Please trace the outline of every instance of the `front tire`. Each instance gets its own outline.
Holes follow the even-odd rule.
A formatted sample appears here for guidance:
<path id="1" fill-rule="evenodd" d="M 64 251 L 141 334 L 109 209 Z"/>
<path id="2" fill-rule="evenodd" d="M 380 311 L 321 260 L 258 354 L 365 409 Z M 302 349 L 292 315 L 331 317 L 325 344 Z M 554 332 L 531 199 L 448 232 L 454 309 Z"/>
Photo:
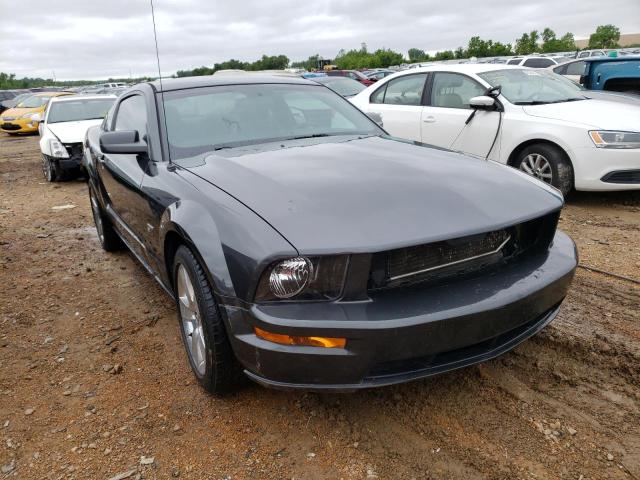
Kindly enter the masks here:
<path id="1" fill-rule="evenodd" d="M 100 206 L 94 191 L 93 188 L 89 187 L 89 192 L 91 208 L 98 237 L 103 250 L 110 252 L 121 250 L 123 246 L 122 241 L 116 232 L 109 218 L 105 215 Z"/>
<path id="2" fill-rule="evenodd" d="M 239 384 L 239 369 L 230 344 L 223 321 L 218 311 L 211 287 L 203 269 L 191 251 L 183 245 L 178 248 L 174 258 L 173 269 L 174 290 L 182 338 L 192 370 L 201 386 L 210 393 L 217 395 L 223 395 L 236 389 Z"/>
<path id="3" fill-rule="evenodd" d="M 560 148 L 544 143 L 537 143 L 527 147 L 519 153 L 514 166 L 524 172 L 542 181 L 551 185 L 560 190 L 565 197 L 570 193 L 574 185 L 574 175 L 571 163 L 567 156 Z"/>
<path id="4" fill-rule="evenodd" d="M 57 182 L 60 178 L 60 173 L 54 161 L 53 162 L 49 156 L 42 154 L 42 169 L 44 177 L 47 182 Z"/>

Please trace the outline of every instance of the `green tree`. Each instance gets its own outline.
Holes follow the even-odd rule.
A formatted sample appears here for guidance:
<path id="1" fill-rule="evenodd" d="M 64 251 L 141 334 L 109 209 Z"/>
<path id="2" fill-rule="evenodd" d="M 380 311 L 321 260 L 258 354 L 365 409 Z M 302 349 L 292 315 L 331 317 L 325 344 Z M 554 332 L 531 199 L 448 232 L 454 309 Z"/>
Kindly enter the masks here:
<path id="1" fill-rule="evenodd" d="M 588 44 L 589 48 L 614 48 L 618 47 L 618 43 L 620 36 L 619 28 L 610 24 L 605 25 L 601 25 L 597 27 L 595 33 L 591 34 Z"/>
<path id="2" fill-rule="evenodd" d="M 302 68 L 308 70 L 313 70 L 319 67 L 319 62 L 320 58 L 321 58 L 319 54 L 315 54 L 308 57 L 308 59 L 306 60 L 291 63 L 291 67 L 296 68 Z"/>
<path id="3" fill-rule="evenodd" d="M 467 58 L 468 54 L 467 53 L 463 48 L 464 47 L 459 47 L 455 50 L 454 55 L 456 59 L 462 59 Z"/>
<path id="4" fill-rule="evenodd" d="M 455 53 L 451 50 L 444 50 L 446 51 L 442 51 L 436 52 L 434 59 L 437 61 L 442 60 L 450 60 L 455 58 Z"/>
<path id="5" fill-rule="evenodd" d="M 473 36 L 469 41 L 467 49 L 467 55 L 470 57 L 485 57 L 489 56 L 488 52 L 490 47 L 491 40 L 489 40 L 489 43 L 483 40 L 478 36 Z"/>
<path id="6" fill-rule="evenodd" d="M 539 39 L 539 34 L 537 30 L 534 30 L 529 33 L 523 33 L 521 37 L 516 40 L 515 53 L 521 55 L 525 55 L 537 52 L 539 51 L 538 41 Z"/>
<path id="7" fill-rule="evenodd" d="M 426 61 L 427 58 L 428 60 L 428 54 L 426 54 L 424 50 L 416 48 L 410 48 L 408 51 L 408 58 L 409 62 L 414 63 Z"/>
<path id="8" fill-rule="evenodd" d="M 542 34 L 542 51 L 546 53 L 566 51 L 570 51 L 575 49 L 575 43 L 573 34 L 568 32 L 559 39 L 556 36 L 555 32 L 549 28 L 545 28 Z"/>
<path id="9" fill-rule="evenodd" d="M 392 65 L 396 65 L 404 62 L 403 54 L 385 48 L 379 49 L 372 53 L 369 53 L 364 42 L 359 50 L 354 49 L 349 51 L 341 50 L 334 60 L 334 64 L 341 69 L 385 68 Z"/>

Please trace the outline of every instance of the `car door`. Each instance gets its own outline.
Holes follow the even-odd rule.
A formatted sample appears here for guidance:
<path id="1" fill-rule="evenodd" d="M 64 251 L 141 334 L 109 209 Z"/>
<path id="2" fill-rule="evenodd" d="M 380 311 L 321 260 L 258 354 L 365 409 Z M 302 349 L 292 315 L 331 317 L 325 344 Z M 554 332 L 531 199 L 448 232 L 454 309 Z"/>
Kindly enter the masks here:
<path id="1" fill-rule="evenodd" d="M 474 79 L 464 74 L 451 72 L 434 72 L 431 79 L 429 93 L 426 97 L 427 103 L 423 110 L 422 117 L 422 142 L 462 152 L 471 155 L 485 157 L 495 137 L 499 121 L 499 115 L 498 111 L 478 110 L 470 122 L 466 123 L 473 110 L 469 103 L 472 97 L 484 95 L 486 88 Z"/>
<path id="2" fill-rule="evenodd" d="M 422 141 L 421 124 L 423 107 L 422 102 L 427 77 L 427 73 L 418 73 L 400 76 L 385 83 L 370 96 L 369 113 L 380 116 L 384 129 L 393 136 L 420 142 Z"/>
<path id="3" fill-rule="evenodd" d="M 136 253 L 144 257 L 144 231 L 140 223 L 140 213 L 144 206 L 144 201 L 141 195 L 140 187 L 150 160 L 147 154 L 113 154 L 100 152 L 97 156 L 99 173 L 105 190 L 108 212 L 115 220 L 116 227 Z M 147 135 L 147 107 L 145 99 L 142 94 L 135 93 L 123 99 L 118 105 L 110 129 L 115 131 L 130 130 L 136 130 L 141 140 L 146 141 Z"/>

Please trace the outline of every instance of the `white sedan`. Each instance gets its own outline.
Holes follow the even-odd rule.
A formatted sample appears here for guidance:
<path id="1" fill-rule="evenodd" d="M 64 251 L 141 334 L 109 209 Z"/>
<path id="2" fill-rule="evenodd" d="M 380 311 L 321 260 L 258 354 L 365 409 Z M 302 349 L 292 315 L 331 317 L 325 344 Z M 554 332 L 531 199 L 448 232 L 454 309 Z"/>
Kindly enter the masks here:
<path id="1" fill-rule="evenodd" d="M 383 79 L 350 99 L 359 108 L 374 118 L 380 119 L 386 131 L 394 136 L 457 151 L 510 165 L 554 186 L 566 194 L 572 189 L 601 191 L 640 189 L 640 106 L 586 98 L 584 91 L 570 81 L 549 71 L 490 64 L 463 64 L 459 65 L 436 65 L 408 70 Z"/>
<path id="2" fill-rule="evenodd" d="M 100 124 L 116 99 L 115 95 L 71 95 L 52 98 L 47 107 L 43 118 L 36 119 L 39 123 L 39 131 L 41 138 L 39 143 L 42 155 L 42 166 L 45 179 L 50 182 L 60 180 L 80 170 L 83 154 L 83 148 L 82 143 L 88 128 Z"/>

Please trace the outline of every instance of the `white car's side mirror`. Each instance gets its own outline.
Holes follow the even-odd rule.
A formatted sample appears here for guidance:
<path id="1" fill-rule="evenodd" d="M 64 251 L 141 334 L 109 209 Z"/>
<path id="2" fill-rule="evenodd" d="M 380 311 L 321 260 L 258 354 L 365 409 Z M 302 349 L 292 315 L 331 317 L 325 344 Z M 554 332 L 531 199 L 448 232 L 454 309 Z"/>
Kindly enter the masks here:
<path id="1" fill-rule="evenodd" d="M 495 99 L 489 96 L 484 96 L 480 96 L 472 97 L 469 102 L 470 106 L 476 108 L 492 108 L 495 104 Z"/>

